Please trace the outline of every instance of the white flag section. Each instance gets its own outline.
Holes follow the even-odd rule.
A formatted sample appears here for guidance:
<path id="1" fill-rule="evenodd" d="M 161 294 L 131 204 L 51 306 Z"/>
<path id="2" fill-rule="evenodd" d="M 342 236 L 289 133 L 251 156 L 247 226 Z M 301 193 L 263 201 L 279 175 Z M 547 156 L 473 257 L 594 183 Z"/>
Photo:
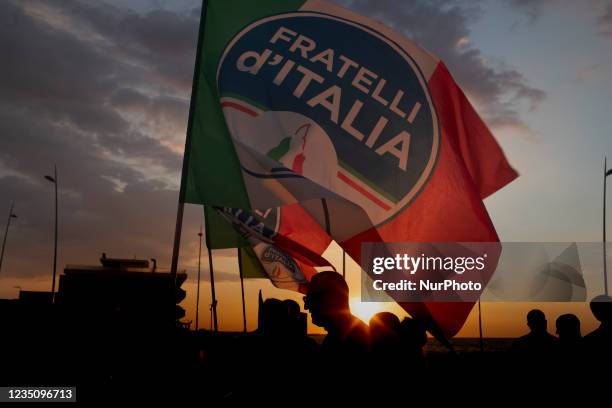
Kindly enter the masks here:
<path id="1" fill-rule="evenodd" d="M 307 283 L 316 271 L 315 266 L 333 268 L 320 254 L 302 246 L 298 243 L 287 238 L 287 235 L 278 235 L 278 229 L 282 218 L 280 209 L 275 209 L 277 221 L 272 223 L 272 227 L 266 224 L 264 215 L 269 215 L 271 209 L 260 215 L 239 209 L 217 208 L 217 213 L 227 220 L 250 246 L 273 285 L 279 288 L 305 292 Z M 290 208 L 284 212 L 291 212 Z M 301 225 L 306 226 L 306 222 Z"/>

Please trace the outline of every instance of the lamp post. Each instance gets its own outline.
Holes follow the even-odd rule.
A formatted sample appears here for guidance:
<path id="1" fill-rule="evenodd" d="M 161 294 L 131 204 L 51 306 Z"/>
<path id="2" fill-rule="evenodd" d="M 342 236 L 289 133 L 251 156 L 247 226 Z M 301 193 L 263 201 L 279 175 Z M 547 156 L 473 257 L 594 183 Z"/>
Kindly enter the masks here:
<path id="1" fill-rule="evenodd" d="M 58 193 L 57 195 L 58 187 L 57 168 L 54 164 L 54 176 L 45 175 L 44 178 L 54 184 L 55 196 L 55 217 L 54 240 L 54 252 L 53 269 L 52 292 L 52 302 L 54 302 L 55 292 L 55 287 L 57 267 L 57 256 L 58 234 Z"/>
<path id="2" fill-rule="evenodd" d="M 604 158 L 604 166 L 603 189 L 603 260 L 604 284 L 604 290 L 606 295 L 608 295 L 607 271 L 607 267 L 606 238 L 606 191 L 607 177 L 612 175 L 612 169 L 607 169 L 607 158 Z"/>
<path id="3" fill-rule="evenodd" d="M 5 248 L 6 243 L 10 224 L 12 218 L 17 218 L 17 216 L 13 213 L 14 203 L 14 202 L 10 205 L 9 213 L 3 240 L 2 248 L 0 254 L 0 272 L 2 266 Z"/>

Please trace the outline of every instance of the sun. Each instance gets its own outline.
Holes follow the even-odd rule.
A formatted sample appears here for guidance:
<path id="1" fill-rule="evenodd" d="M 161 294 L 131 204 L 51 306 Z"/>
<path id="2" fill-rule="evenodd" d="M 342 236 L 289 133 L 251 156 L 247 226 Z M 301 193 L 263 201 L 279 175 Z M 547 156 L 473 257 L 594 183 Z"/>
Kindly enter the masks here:
<path id="1" fill-rule="evenodd" d="M 372 316 L 379 312 L 385 311 L 384 303 L 378 302 L 363 302 L 358 298 L 352 298 L 350 301 L 350 306 L 352 314 L 353 314 L 366 323 L 368 323 Z"/>

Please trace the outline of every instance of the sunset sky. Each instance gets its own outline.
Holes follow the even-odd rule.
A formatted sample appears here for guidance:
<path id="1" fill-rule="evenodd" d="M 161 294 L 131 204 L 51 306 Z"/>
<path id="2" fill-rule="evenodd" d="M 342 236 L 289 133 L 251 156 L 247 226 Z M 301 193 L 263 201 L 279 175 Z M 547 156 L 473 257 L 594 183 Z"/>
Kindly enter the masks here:
<path id="1" fill-rule="evenodd" d="M 22 290 L 50 290 L 53 253 L 53 186 L 42 177 L 58 167 L 60 214 L 59 264 L 96 264 L 102 251 L 113 257 L 156 258 L 161 266 L 169 267 L 200 12 L 200 0 L 10 1 L 0 1 L 0 227 L 2 232 L 12 200 L 18 218 L 12 222 L 0 278 L 0 298 L 15 298 Z M 612 99 L 612 1 L 520 0 L 442 1 L 345 0 L 336 2 L 393 27 L 442 59 L 492 130 L 521 177 L 485 201 L 501 241 L 575 242 L 601 241 L 602 183 L 603 157 L 607 154 L 612 168 L 612 130 L 609 124 Z M 239 285 L 235 249 L 214 251 L 220 330 L 240 330 L 242 326 Z M 535 305 L 523 303 L 483 303 L 484 335 L 492 337 L 515 336 L 525 331 L 524 314 Z M 187 206 L 181 248 L 180 268 L 188 271 L 187 319 L 194 319 L 198 233 L 202 220 L 202 207 Z M 256 326 L 257 290 L 262 289 L 265 297 L 302 299 L 297 293 L 275 289 L 267 280 L 245 281 L 249 330 Z M 572 312 L 582 318 L 583 334 L 596 327 L 586 304 L 549 304 L 538 305 L 547 313 L 550 331 L 558 314 Z M 202 261 L 201 327 L 210 327 L 208 260 L 204 251 Z M 361 304 L 355 300 L 352 308 L 362 318 L 383 308 L 404 315 L 394 304 Z M 346 272 L 353 296 L 359 298 L 359 267 L 351 261 Z M 477 315 L 473 312 L 459 336 L 477 336 Z M 325 253 L 336 266 L 341 267 L 340 249 L 334 246 Z"/>

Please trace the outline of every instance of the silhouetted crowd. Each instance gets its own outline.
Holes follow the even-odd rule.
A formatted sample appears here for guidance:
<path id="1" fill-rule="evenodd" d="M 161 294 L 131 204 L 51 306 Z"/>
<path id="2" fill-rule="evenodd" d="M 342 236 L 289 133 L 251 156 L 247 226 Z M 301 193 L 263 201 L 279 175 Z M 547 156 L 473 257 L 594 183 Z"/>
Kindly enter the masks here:
<path id="1" fill-rule="evenodd" d="M 577 373 L 586 368 L 592 367 L 597 363 L 610 362 L 612 341 L 612 306 L 611 299 L 605 295 L 601 295 L 594 298 L 590 304 L 591 310 L 595 318 L 601 322 L 600 327 L 583 337 L 581 333 L 580 320 L 575 314 L 562 314 L 556 320 L 555 324 L 557 337 L 547 332 L 547 318 L 542 310 L 534 309 L 527 314 L 527 325 L 529 329 L 529 333 L 515 340 L 512 347 L 512 352 L 519 362 L 534 368 L 546 368 L 552 366 L 559 368 L 576 370 Z"/>
<path id="2" fill-rule="evenodd" d="M 579 319 L 574 314 L 562 314 L 556 321 L 556 336 L 548 334 L 546 316 L 538 309 L 529 312 L 526 319 L 530 333 L 515 340 L 509 348 L 500 352 L 472 353 L 472 357 L 459 356 L 451 350 L 438 360 L 425 358 L 424 347 L 428 342 L 425 325 L 411 317 L 400 320 L 394 313 L 382 312 L 374 315 L 367 325 L 351 313 L 349 306 L 349 289 L 344 279 L 336 272 L 322 272 L 315 275 L 309 285 L 309 292 L 304 298 L 304 307 L 311 314 L 312 322 L 326 330 L 327 334 L 320 345 L 307 335 L 305 314 L 300 312 L 299 304 L 291 300 L 267 299 L 260 307 L 260 328 L 233 349 L 237 360 L 234 367 L 243 367 L 233 387 L 225 390 L 224 398 L 245 400 L 257 395 L 276 396 L 280 399 L 301 389 L 312 399 L 311 391 L 321 395 L 338 392 L 344 383 L 354 390 L 407 388 L 415 390 L 446 382 L 446 373 L 455 383 L 470 382 L 477 378 L 480 386 L 488 382 L 499 386 L 509 379 L 515 383 L 533 384 L 535 378 L 540 385 L 544 381 L 570 379 L 574 383 L 599 366 L 610 366 L 611 298 L 601 295 L 591 302 L 592 313 L 601 323 L 600 327 L 585 337 L 581 336 Z"/>
<path id="3" fill-rule="evenodd" d="M 378 392 L 399 390 L 403 393 L 422 393 L 425 388 L 441 390 L 438 398 L 448 392 L 449 386 L 462 382 L 481 389 L 485 383 L 496 385 L 512 383 L 540 384 L 551 377 L 574 384 L 594 373 L 606 372 L 611 362 L 612 301 L 608 296 L 598 296 L 590 304 L 593 315 L 602 323 L 598 328 L 582 338 L 579 318 L 571 314 L 563 314 L 556 319 L 556 336 L 547 332 L 546 316 L 539 310 L 531 310 L 527 316 L 528 334 L 517 339 L 505 350 L 482 353 L 423 352 L 427 341 L 426 328 L 422 322 L 409 318 L 400 319 L 391 312 L 378 313 L 366 324 L 352 314 L 349 305 L 349 289 L 344 279 L 336 272 L 320 272 L 312 278 L 303 303 L 314 324 L 328 332 L 321 342 L 307 334 L 307 316 L 293 300 L 268 299 L 260 303 L 258 329 L 251 333 L 216 333 L 181 329 L 148 331 L 131 320 L 112 319 L 91 321 L 91 310 L 71 316 L 60 309 L 36 315 L 41 319 L 35 325 L 31 319 L 13 314 L 13 318 L 4 320 L 3 343 L 0 349 L 0 383 L 12 385 L 77 385 L 79 398 L 99 401 L 181 399 L 203 403 L 218 400 L 253 403 L 293 400 L 308 402 L 322 401 L 325 395 L 349 395 L 353 398 Z"/>

